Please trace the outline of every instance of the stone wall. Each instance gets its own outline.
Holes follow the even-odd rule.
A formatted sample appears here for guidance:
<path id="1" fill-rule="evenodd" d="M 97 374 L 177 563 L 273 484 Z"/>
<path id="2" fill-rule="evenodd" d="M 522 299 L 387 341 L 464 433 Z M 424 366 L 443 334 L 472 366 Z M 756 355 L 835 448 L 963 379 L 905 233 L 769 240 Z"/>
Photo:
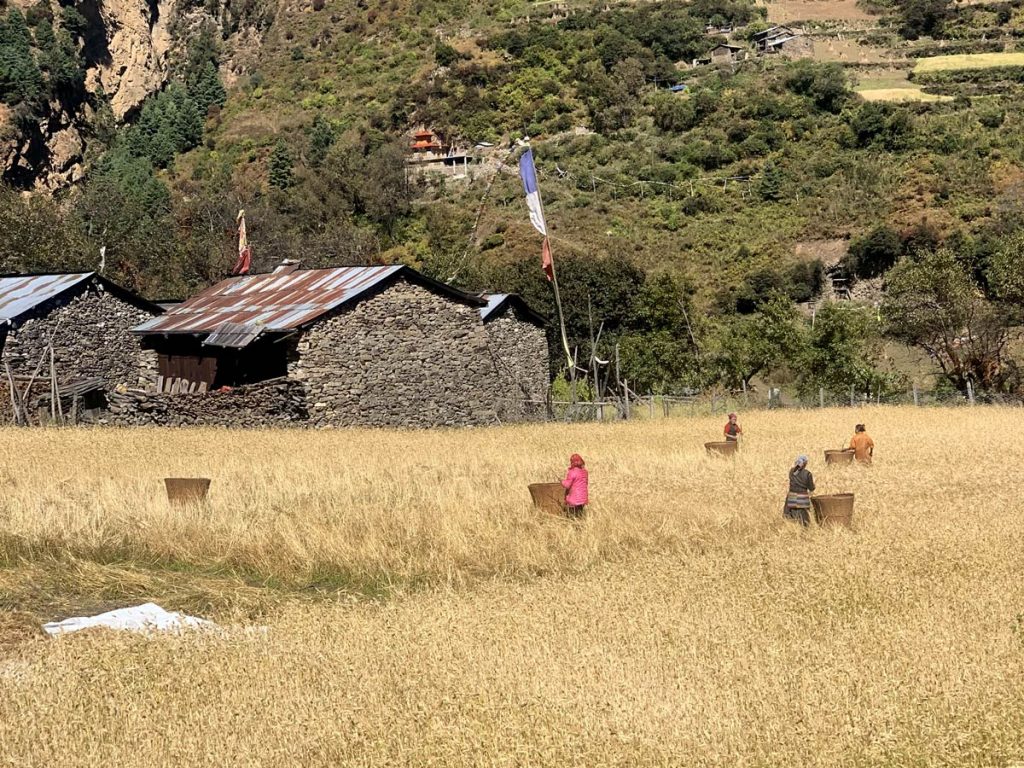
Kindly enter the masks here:
<path id="1" fill-rule="evenodd" d="M 94 285 L 63 305 L 22 322 L 20 326 L 9 331 L 2 359 L 10 364 L 14 375 L 32 376 L 49 341 L 53 341 L 57 377 L 61 384 L 94 377 L 103 378 L 111 389 L 119 385 L 135 386 L 146 383 L 145 368 L 146 358 L 136 337 L 129 330 L 153 316 Z M 43 372 L 49 377 L 49 359 L 44 364 Z"/>
<path id="2" fill-rule="evenodd" d="M 317 426 L 336 425 L 423 427 L 443 425 L 497 424 L 508 410 L 507 404 L 513 396 L 509 379 L 499 376 L 488 332 L 480 320 L 478 307 L 465 305 L 404 280 L 315 324 L 298 340 L 297 359 L 290 364 L 289 375 L 306 385 L 310 421 Z"/>
<path id="3" fill-rule="evenodd" d="M 543 329 L 516 317 L 511 308 L 501 316 L 487 322 L 484 326 L 487 332 L 492 353 L 503 388 L 509 393 L 499 412 L 503 420 L 515 420 L 540 417 L 544 414 L 550 379 L 548 369 L 548 349 L 546 335 Z M 529 405 L 526 401 L 540 401 Z"/>
<path id="4" fill-rule="evenodd" d="M 124 426 L 158 425 L 163 426 L 219 426 L 239 428 L 249 428 L 279 425 L 302 425 L 308 422 L 304 386 L 299 382 L 282 378 L 229 390 L 187 394 L 160 394 L 140 389 L 130 389 L 109 394 L 109 416 L 104 422 Z"/>

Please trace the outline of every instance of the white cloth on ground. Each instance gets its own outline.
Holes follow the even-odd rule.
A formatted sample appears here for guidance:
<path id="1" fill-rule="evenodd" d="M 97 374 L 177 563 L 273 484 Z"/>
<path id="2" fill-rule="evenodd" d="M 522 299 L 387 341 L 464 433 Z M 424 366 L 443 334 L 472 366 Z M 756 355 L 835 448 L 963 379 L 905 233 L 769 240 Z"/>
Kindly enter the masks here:
<path id="1" fill-rule="evenodd" d="M 189 629 L 211 629 L 217 626 L 214 622 L 176 612 L 169 612 L 154 603 L 147 603 L 142 605 L 114 610 L 94 616 L 69 618 L 62 621 L 43 624 L 43 630 L 50 635 L 65 634 L 96 627 L 138 632 L 178 632 Z"/>

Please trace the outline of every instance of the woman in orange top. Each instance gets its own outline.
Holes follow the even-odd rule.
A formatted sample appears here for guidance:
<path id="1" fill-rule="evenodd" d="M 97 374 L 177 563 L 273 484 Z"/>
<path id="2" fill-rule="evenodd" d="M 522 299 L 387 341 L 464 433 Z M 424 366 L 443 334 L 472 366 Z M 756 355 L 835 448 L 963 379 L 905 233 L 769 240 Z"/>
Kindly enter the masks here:
<path id="1" fill-rule="evenodd" d="M 865 464 L 871 464 L 873 457 L 874 442 L 866 432 L 865 424 L 857 424 L 855 428 L 855 435 L 851 439 L 849 448 L 855 452 L 855 459 L 859 462 Z"/>

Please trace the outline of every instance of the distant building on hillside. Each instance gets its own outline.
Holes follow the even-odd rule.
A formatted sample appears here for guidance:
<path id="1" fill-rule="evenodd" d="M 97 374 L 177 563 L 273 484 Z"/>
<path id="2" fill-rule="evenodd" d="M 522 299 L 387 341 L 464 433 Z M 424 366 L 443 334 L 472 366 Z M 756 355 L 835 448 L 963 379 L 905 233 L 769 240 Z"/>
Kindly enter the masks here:
<path id="1" fill-rule="evenodd" d="M 268 423 L 302 421 L 315 426 L 425 426 L 491 424 L 518 421 L 542 414 L 549 383 L 547 342 L 543 320 L 516 296 L 480 297 L 466 294 L 404 266 L 346 267 L 304 270 L 286 263 L 270 273 L 228 278 L 136 328 L 155 375 L 147 393 L 126 393 L 119 403 L 121 423 L 214 424 L 264 425 Z"/>
<path id="2" fill-rule="evenodd" d="M 708 55 L 711 64 L 730 64 L 742 59 L 745 49 L 741 46 L 732 45 L 723 43 L 718 45 L 710 51 Z"/>
<path id="3" fill-rule="evenodd" d="M 693 61 L 693 67 L 711 65 L 730 65 L 746 58 L 747 49 L 745 47 L 724 43 L 720 43 L 713 48 L 703 57 Z"/>
<path id="4" fill-rule="evenodd" d="M 777 55 L 788 58 L 802 58 L 812 56 L 814 51 L 813 41 L 801 31 L 787 26 L 775 26 L 757 33 L 750 38 L 758 53 L 766 55 Z"/>
<path id="5" fill-rule="evenodd" d="M 34 385 L 25 404 L 34 417 L 39 396 L 49 399 L 52 380 L 49 349 L 53 351 L 53 371 L 58 383 L 63 407 L 81 406 L 83 410 L 102 409 L 107 393 L 119 386 L 136 386 L 140 383 L 142 351 L 131 330 L 136 325 L 162 313 L 160 307 L 92 272 L 66 274 L 21 275 L 0 277 L 0 390 L 9 390 L 8 367 L 20 392 L 34 379 Z M 11 398 L 6 391 L 0 399 L 0 410 L 11 416 Z"/>
<path id="6" fill-rule="evenodd" d="M 435 172 L 453 178 L 463 178 L 468 176 L 470 167 L 479 163 L 481 159 L 467 150 L 458 149 L 453 145 L 446 146 L 439 135 L 429 128 L 419 128 L 413 132 L 409 145 L 409 152 L 406 163 L 409 169 L 419 173 Z"/>

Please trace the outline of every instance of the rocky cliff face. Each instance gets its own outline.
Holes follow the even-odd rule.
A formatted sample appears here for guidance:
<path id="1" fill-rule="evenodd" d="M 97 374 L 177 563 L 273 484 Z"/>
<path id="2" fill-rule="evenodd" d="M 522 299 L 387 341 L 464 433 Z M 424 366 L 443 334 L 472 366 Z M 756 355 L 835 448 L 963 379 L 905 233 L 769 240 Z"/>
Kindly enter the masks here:
<path id="1" fill-rule="evenodd" d="M 202 8 L 179 9 L 179 0 L 80 0 L 75 6 L 89 24 L 84 39 L 85 97 L 77 100 L 52 100 L 40 115 L 27 119 L 0 103 L 0 177 L 21 188 L 54 191 L 79 181 L 85 174 L 84 160 L 94 128 L 94 105 L 102 93 L 116 123 L 129 121 L 143 101 L 167 82 L 174 56 L 185 49 L 189 33 L 203 23 L 213 23 L 220 27 L 220 20 L 211 16 Z M 249 55 L 259 44 L 259 33 L 243 26 L 230 35 L 224 47 L 230 52 L 236 39 L 243 40 Z M 240 63 L 229 58 L 224 68 L 229 80 L 237 76 Z M 11 0 L 13 7 L 27 10 L 36 0 Z M 51 0 L 54 11 L 59 11 L 57 0 Z"/>
<path id="2" fill-rule="evenodd" d="M 161 87 L 166 80 L 168 68 L 168 55 L 173 43 L 169 28 L 174 11 L 174 0 L 103 0 L 96 4 L 95 18 L 99 19 L 102 40 L 91 41 L 87 47 L 101 49 L 90 52 L 92 56 L 99 52 L 94 65 L 87 72 L 86 87 L 93 94 L 100 89 L 109 96 L 111 108 L 116 119 L 121 120 L 134 109 L 149 95 Z"/>

